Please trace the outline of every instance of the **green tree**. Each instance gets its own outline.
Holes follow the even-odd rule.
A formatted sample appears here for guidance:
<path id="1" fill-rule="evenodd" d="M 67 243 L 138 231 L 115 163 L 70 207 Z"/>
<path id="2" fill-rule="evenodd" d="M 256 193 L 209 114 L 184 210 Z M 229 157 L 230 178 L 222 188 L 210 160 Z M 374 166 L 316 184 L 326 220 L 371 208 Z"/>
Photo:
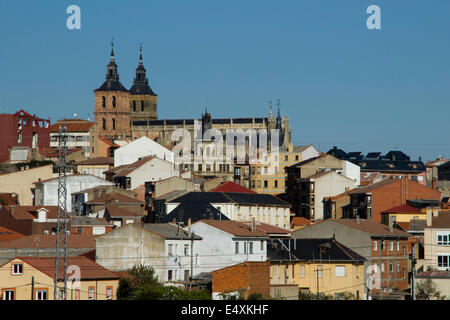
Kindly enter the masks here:
<path id="1" fill-rule="evenodd" d="M 416 287 L 416 298 L 420 300 L 429 300 L 433 297 L 438 298 L 440 297 L 440 293 L 441 292 L 437 291 L 435 283 L 430 279 L 429 278 L 423 281 L 417 282 Z"/>

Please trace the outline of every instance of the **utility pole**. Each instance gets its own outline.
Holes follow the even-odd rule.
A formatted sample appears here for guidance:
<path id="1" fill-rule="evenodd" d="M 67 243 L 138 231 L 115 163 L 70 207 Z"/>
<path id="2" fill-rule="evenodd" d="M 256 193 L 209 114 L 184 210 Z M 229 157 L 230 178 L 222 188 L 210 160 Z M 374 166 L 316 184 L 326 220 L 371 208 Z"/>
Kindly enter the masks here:
<path id="1" fill-rule="evenodd" d="M 34 300 L 34 276 L 32 276 L 31 289 L 31 300 Z"/>
<path id="2" fill-rule="evenodd" d="M 384 249 L 383 240 L 384 242 L 384 238 L 385 237 L 381 238 L 379 248 L 379 259 L 380 277 L 380 285 L 379 294 L 381 300 L 382 298 L 382 265 L 381 254 L 381 250 Z"/>
<path id="3" fill-rule="evenodd" d="M 59 126 L 58 142 L 58 151 L 59 155 L 58 160 L 58 196 L 57 219 L 56 242 L 55 268 L 54 285 L 54 300 L 58 300 L 58 282 L 63 282 L 63 299 L 66 300 L 67 280 L 67 208 L 66 199 L 67 195 L 66 182 L 66 173 L 67 169 L 66 164 L 67 146 L 66 148 L 67 135 L 67 131 L 64 121 L 63 124 Z M 62 254 L 60 251 L 62 249 Z"/>
<path id="4" fill-rule="evenodd" d="M 416 300 L 415 293 L 415 269 L 416 261 L 414 253 L 414 248 L 415 250 L 414 242 L 412 245 L 410 257 L 411 261 L 412 271 L 411 292 L 412 298 L 414 300 Z"/>
<path id="5" fill-rule="evenodd" d="M 191 272 L 190 291 L 192 291 L 193 272 L 193 251 L 194 237 L 194 233 L 191 233 Z"/>

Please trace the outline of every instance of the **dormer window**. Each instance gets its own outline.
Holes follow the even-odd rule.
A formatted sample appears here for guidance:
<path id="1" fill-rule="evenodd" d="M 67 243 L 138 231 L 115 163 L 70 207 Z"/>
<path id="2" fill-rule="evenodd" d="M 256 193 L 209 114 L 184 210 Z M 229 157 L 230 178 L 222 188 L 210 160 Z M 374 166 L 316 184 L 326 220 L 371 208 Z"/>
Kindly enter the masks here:
<path id="1" fill-rule="evenodd" d="M 22 275 L 23 271 L 23 264 L 21 263 L 14 263 L 12 267 L 12 274 L 15 275 Z"/>

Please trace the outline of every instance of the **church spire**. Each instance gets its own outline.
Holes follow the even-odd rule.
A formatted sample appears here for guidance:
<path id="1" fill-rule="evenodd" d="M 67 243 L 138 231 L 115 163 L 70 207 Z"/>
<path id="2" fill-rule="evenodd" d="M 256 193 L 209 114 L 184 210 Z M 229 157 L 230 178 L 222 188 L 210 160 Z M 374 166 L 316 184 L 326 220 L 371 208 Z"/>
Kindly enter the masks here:
<path id="1" fill-rule="evenodd" d="M 134 95 L 149 95 L 156 96 L 156 95 L 152 90 L 149 85 L 148 86 L 149 81 L 146 74 L 146 70 L 143 63 L 143 51 L 142 44 L 140 44 L 139 49 L 139 62 L 136 71 L 134 80 L 133 85 L 130 90 L 131 94 Z"/>
<path id="2" fill-rule="evenodd" d="M 110 61 L 107 67 L 107 71 L 106 80 L 110 80 L 117 81 L 119 80 L 118 70 L 117 66 L 115 62 L 114 47 L 114 42 L 112 39 L 111 44 L 111 46 Z"/>

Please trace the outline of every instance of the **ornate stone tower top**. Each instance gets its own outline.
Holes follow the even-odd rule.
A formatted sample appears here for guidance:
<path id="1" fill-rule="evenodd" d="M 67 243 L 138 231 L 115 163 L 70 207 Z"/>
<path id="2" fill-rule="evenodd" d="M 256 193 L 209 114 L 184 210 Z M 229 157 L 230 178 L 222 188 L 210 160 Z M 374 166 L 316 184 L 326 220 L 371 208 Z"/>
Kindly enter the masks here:
<path id="1" fill-rule="evenodd" d="M 152 90 L 148 84 L 148 79 L 146 74 L 146 70 L 143 64 L 142 51 L 142 46 L 140 46 L 139 64 L 136 70 L 136 74 L 134 80 L 133 85 L 130 90 L 130 94 L 133 95 L 147 95 L 156 96 L 156 95 Z"/>
<path id="2" fill-rule="evenodd" d="M 111 47 L 110 61 L 108 65 L 107 66 L 106 81 L 102 84 L 103 85 L 94 91 L 124 91 L 128 92 L 128 90 L 123 86 L 119 80 L 118 68 L 115 62 L 114 49 L 114 43 L 112 40 L 111 44 L 112 48 Z"/>

